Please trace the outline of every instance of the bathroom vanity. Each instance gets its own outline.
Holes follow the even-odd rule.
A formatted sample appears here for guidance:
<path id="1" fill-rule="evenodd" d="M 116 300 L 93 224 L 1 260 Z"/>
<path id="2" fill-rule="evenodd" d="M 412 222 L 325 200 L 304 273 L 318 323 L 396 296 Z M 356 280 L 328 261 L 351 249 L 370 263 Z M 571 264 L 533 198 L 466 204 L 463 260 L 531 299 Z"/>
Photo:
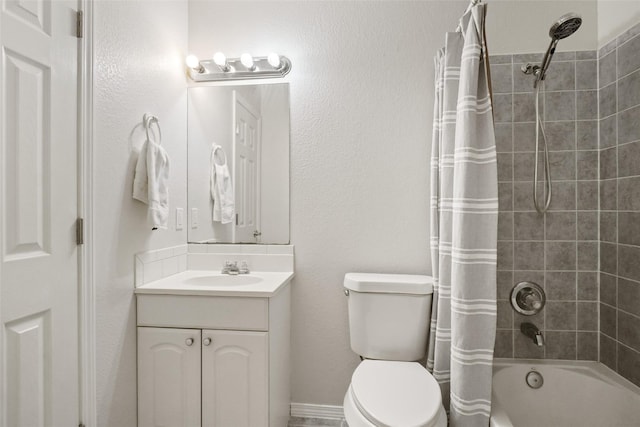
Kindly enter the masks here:
<path id="1" fill-rule="evenodd" d="M 290 283 L 293 272 L 261 272 L 232 276 L 209 271 L 188 270 L 160 280 L 150 282 L 136 288 L 137 301 L 138 349 L 138 425 L 142 427 L 161 425 L 258 427 L 262 426 L 285 427 L 289 419 L 290 396 L 289 388 L 290 320 Z"/>

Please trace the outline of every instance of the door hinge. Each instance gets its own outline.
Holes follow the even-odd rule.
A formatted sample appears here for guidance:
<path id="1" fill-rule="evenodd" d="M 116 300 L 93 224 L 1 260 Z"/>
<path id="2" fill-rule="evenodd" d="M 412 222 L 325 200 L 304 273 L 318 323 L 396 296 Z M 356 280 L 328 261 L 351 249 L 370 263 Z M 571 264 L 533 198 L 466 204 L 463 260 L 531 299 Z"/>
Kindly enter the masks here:
<path id="1" fill-rule="evenodd" d="M 79 38 L 83 38 L 84 31 L 83 18 L 83 11 L 77 11 L 76 24 L 76 37 Z"/>
<path id="2" fill-rule="evenodd" d="M 83 218 L 78 218 L 76 222 L 76 244 L 81 246 L 84 242 L 84 222 Z"/>
<path id="3" fill-rule="evenodd" d="M 84 427 L 86 426 L 82 423 L 81 423 L 77 426 L 80 427 Z"/>
<path id="4" fill-rule="evenodd" d="M 236 213 L 235 218 L 235 225 L 237 226 L 239 222 L 239 214 Z"/>

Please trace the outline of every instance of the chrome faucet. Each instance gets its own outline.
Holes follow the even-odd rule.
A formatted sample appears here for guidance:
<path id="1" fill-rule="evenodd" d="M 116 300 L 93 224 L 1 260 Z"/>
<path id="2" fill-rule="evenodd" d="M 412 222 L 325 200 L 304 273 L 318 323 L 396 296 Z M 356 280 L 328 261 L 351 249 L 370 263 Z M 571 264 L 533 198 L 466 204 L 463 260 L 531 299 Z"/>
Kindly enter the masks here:
<path id="1" fill-rule="evenodd" d="M 542 333 L 535 325 L 531 323 L 526 322 L 521 324 L 520 329 L 523 334 L 528 337 L 532 339 L 534 343 L 538 346 L 544 346 L 544 338 Z"/>
<path id="2" fill-rule="evenodd" d="M 221 274 L 237 275 L 240 274 L 249 274 L 250 272 L 248 266 L 247 261 L 242 261 L 239 268 L 237 261 L 225 261 L 224 265 L 221 271 Z"/>

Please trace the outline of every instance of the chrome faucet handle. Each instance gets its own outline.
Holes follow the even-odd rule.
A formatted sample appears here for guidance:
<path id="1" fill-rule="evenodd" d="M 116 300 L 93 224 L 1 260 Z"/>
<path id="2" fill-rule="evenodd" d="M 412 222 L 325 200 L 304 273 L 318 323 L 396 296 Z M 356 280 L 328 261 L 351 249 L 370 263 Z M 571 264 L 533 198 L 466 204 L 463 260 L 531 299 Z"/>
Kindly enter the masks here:
<path id="1" fill-rule="evenodd" d="M 544 338 L 542 332 L 538 331 L 535 335 L 534 340 L 535 344 L 538 346 L 544 346 Z"/>
<path id="2" fill-rule="evenodd" d="M 236 274 L 238 269 L 237 265 L 237 262 L 229 261 L 225 261 L 224 265 L 221 272 L 223 274 L 232 274 L 235 270 Z"/>
<path id="3" fill-rule="evenodd" d="M 239 269 L 239 274 L 249 274 L 250 272 L 247 261 L 241 261 L 241 263 Z"/>

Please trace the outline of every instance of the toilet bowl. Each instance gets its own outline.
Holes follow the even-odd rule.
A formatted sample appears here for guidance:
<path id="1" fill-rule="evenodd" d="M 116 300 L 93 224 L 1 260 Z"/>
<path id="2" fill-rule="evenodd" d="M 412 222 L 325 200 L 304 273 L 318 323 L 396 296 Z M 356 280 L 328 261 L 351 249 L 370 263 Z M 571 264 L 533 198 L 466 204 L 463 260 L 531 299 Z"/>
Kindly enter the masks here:
<path id="1" fill-rule="evenodd" d="M 350 385 L 345 395 L 343 406 L 346 421 L 350 427 L 447 427 L 447 418 L 442 403 L 439 385 L 424 367 L 415 362 L 365 360 L 356 368 Z"/>

